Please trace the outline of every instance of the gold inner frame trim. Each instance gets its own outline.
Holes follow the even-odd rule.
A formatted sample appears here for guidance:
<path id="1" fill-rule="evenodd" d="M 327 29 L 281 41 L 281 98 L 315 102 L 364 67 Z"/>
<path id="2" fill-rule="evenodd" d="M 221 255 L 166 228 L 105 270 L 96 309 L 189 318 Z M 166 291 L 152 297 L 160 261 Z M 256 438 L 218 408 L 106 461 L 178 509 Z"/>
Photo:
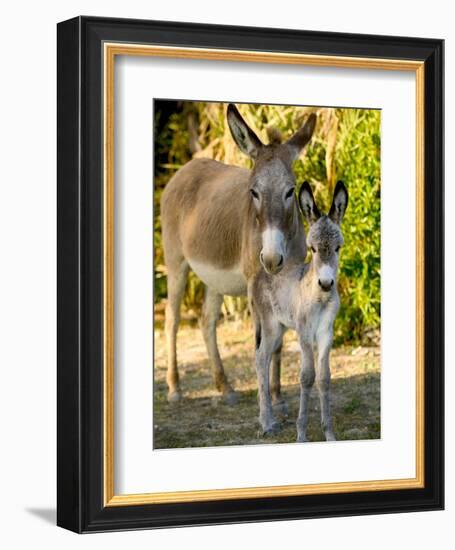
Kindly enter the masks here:
<path id="1" fill-rule="evenodd" d="M 424 488 L 424 62 L 418 61 L 281 53 L 235 50 L 212 49 L 117 43 L 104 43 L 103 55 L 104 71 L 103 97 L 104 103 L 104 211 L 104 297 L 104 427 L 104 506 L 116 506 L 258 498 L 321 494 L 326 494 L 418 488 Z M 412 478 L 277 486 L 131 494 L 115 495 L 114 488 L 114 428 L 114 337 L 115 333 L 114 316 L 114 152 L 115 131 L 114 124 L 114 81 L 115 59 L 116 55 L 167 57 L 174 58 L 321 66 L 328 67 L 407 71 L 414 71 L 416 79 L 416 398 L 416 477 Z"/>

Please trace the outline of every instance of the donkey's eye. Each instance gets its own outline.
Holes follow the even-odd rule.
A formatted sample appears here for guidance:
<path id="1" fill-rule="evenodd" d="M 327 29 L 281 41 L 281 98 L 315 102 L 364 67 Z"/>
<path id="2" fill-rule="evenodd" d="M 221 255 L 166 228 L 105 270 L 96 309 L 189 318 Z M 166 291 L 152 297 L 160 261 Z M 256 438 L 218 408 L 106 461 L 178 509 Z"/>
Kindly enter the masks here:
<path id="1" fill-rule="evenodd" d="M 288 199 L 292 197 L 294 193 L 295 188 L 291 188 L 286 192 L 285 197 L 285 199 Z"/>
<path id="2" fill-rule="evenodd" d="M 337 246 L 335 250 L 336 253 L 337 251 L 337 254 L 340 250 L 340 246 Z"/>
<path id="3" fill-rule="evenodd" d="M 313 253 L 316 253 L 316 249 L 312 246 L 311 245 L 311 249 Z"/>
<path id="4" fill-rule="evenodd" d="M 250 192 L 253 198 L 257 200 L 258 198 L 259 200 L 259 195 L 257 191 L 254 189 L 250 189 Z"/>

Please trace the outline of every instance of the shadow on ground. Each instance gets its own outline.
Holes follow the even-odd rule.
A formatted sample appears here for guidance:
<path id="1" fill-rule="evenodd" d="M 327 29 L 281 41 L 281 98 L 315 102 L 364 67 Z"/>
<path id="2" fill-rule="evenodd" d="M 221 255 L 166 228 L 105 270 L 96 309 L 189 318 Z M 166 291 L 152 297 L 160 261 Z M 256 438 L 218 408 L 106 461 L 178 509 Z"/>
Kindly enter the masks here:
<path id="1" fill-rule="evenodd" d="M 299 366 L 300 356 L 297 343 L 292 335 L 287 336 L 283 354 L 282 375 L 282 393 L 289 406 L 289 415 L 282 419 L 282 430 L 275 436 L 263 438 L 259 434 L 256 373 L 253 360 L 251 334 L 249 330 L 241 330 L 237 327 L 221 327 L 218 338 L 226 372 L 238 394 L 239 402 L 234 408 L 226 405 L 214 389 L 209 364 L 199 330 L 192 328 L 184 328 L 179 336 L 180 376 L 184 399 L 178 404 L 169 405 L 166 398 L 164 337 L 159 330 L 155 335 L 154 441 L 154 449 L 260 444 L 269 443 L 290 443 L 296 440 L 295 422 L 298 414 L 300 390 L 299 382 Z M 332 410 L 335 433 L 338 440 L 378 439 L 380 435 L 380 363 L 379 348 L 340 348 L 332 351 L 331 360 L 332 382 Z M 319 397 L 315 386 L 310 399 L 308 434 L 310 441 L 324 441 L 323 434 L 320 426 Z"/>

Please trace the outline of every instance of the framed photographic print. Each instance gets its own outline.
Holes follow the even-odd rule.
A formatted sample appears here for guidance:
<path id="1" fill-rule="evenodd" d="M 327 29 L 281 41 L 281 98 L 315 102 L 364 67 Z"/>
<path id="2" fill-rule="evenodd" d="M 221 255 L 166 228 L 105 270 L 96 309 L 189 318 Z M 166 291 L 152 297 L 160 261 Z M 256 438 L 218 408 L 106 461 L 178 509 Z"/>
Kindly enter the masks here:
<path id="1" fill-rule="evenodd" d="M 443 328 L 443 40 L 438 40 L 163 22 L 80 17 L 58 24 L 58 526 L 82 532 L 443 509 Z"/>

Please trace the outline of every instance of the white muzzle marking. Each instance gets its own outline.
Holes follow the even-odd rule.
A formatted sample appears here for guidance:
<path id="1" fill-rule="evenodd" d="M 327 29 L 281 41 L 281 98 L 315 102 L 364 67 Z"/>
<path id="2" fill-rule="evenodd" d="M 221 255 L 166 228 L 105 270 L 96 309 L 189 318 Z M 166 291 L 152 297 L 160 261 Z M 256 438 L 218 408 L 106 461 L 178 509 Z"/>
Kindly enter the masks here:
<path id="1" fill-rule="evenodd" d="M 333 268 L 329 265 L 327 264 L 323 264 L 319 270 L 318 273 L 318 277 L 320 282 L 325 286 L 330 285 L 333 280 L 334 282 L 335 276 L 335 272 Z"/>
<path id="2" fill-rule="evenodd" d="M 280 255 L 284 257 L 284 247 L 285 241 L 283 233 L 278 228 L 268 227 L 262 234 L 262 253 L 264 257 L 271 256 Z"/>
<path id="3" fill-rule="evenodd" d="M 261 263 L 267 272 L 272 273 L 276 273 L 282 269 L 285 257 L 285 239 L 283 233 L 278 228 L 268 227 L 262 234 L 262 250 L 260 256 Z"/>

